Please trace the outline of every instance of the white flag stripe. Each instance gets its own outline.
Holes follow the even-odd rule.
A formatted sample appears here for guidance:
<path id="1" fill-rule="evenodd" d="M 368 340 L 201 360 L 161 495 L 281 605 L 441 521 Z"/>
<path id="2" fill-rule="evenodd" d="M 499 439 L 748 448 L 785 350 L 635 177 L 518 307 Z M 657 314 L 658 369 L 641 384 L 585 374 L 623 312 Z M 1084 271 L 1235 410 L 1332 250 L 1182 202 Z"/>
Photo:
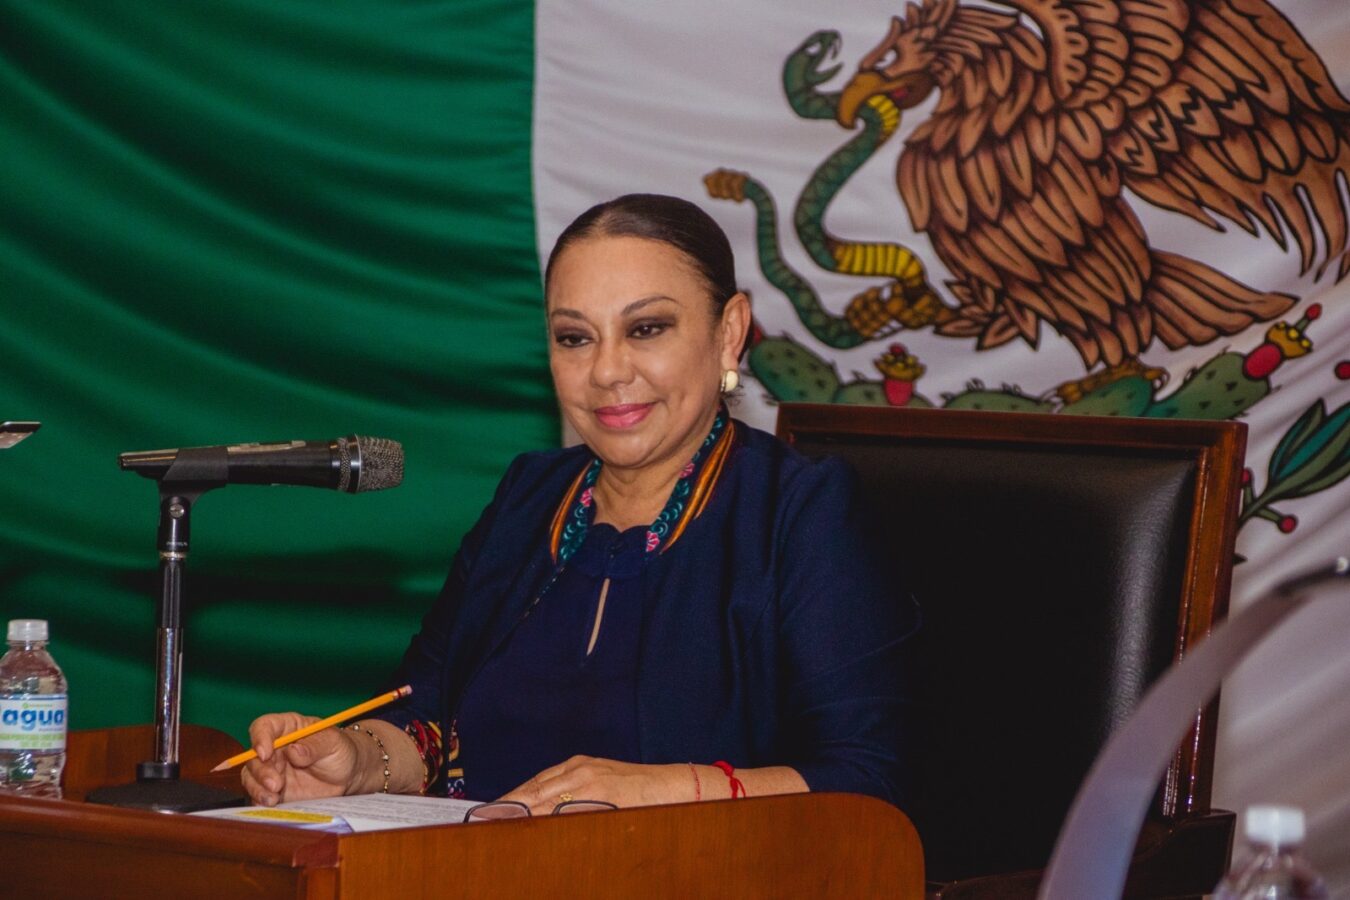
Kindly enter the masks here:
<path id="1" fill-rule="evenodd" d="M 810 334 L 784 295 L 767 282 L 758 267 L 752 206 L 708 197 L 702 177 L 720 167 L 750 173 L 774 196 L 783 258 L 816 290 L 826 311 L 838 317 L 853 295 L 888 279 L 827 273 L 810 258 L 792 225 L 792 207 L 818 167 L 856 134 L 829 119 L 799 119 L 784 96 L 783 62 L 812 32 L 838 31 L 840 72 L 820 89 L 837 91 L 857 70 L 860 58 L 884 37 L 892 15 L 904 15 L 902 3 L 716 3 L 700 0 L 665 4 L 540 0 L 538 14 L 534 152 L 535 186 L 541 254 L 579 210 L 631 190 L 670 193 L 697 201 L 723 225 L 736 248 L 740 282 L 753 293 L 756 319 L 769 336 L 788 335 L 811 354 L 833 365 L 842 381 L 880 379 L 874 363 L 892 342 L 902 343 L 927 368 L 913 388 L 937 406 L 976 379 L 993 391 L 1012 384 L 1034 399 L 1086 374 L 1082 359 L 1069 342 L 1043 323 L 1036 349 L 1019 339 L 979 352 L 973 338 L 941 337 L 928 327 L 846 349 L 831 349 Z M 1311 851 L 1345 897 L 1350 892 L 1350 758 L 1338 749 L 1350 742 L 1350 675 L 1343 663 L 1350 613 L 1342 606 L 1308 611 L 1240 670 L 1224 690 L 1214 804 L 1232 809 L 1269 799 L 1298 801 L 1309 810 Z M 1255 237 L 1228 221 L 1222 233 L 1125 193 L 1153 249 L 1196 259 L 1256 290 L 1285 292 L 1299 298 L 1289 312 L 1210 342 L 1171 352 L 1157 339 L 1138 358 L 1171 379 L 1152 398 L 1161 402 L 1184 387 L 1186 376 L 1227 350 L 1245 357 L 1264 343 L 1267 329 L 1277 322 L 1296 323 L 1316 305 L 1322 314 L 1305 329 L 1313 352 L 1283 361 L 1268 379 L 1273 390 L 1242 415 L 1249 428 L 1248 464 L 1258 493 L 1266 487 L 1270 457 L 1292 424 L 1318 400 L 1330 414 L 1350 401 L 1350 282 L 1335 284 L 1335 261 L 1321 281 L 1299 273 L 1298 247 L 1283 251 L 1264 226 Z M 1270 510 L 1298 521 L 1287 534 L 1275 522 L 1254 518 L 1239 531 L 1234 607 L 1287 575 L 1350 549 L 1350 478 L 1309 496 L 1274 502 Z M 938 93 L 903 113 L 898 132 L 848 179 L 824 217 L 826 228 L 848 240 L 898 242 L 912 250 L 927 269 L 928 280 L 949 303 L 952 273 L 937 256 L 928 233 L 917 233 L 896 186 L 896 164 L 906 136 L 933 114 Z M 1343 93 L 1350 92 L 1350 8 L 1337 0 L 1274 0 L 1316 52 Z M 750 377 L 737 416 L 771 429 L 774 413 L 762 384 Z M 962 5 L 1008 9 L 986 2 Z"/>

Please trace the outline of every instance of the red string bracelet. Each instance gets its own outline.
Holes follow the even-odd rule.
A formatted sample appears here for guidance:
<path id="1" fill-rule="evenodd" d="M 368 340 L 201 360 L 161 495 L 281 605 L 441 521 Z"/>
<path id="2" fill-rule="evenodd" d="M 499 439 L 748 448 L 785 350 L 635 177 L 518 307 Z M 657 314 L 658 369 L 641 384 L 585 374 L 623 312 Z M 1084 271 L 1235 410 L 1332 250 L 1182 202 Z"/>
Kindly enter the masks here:
<path id="1" fill-rule="evenodd" d="M 731 798 L 734 799 L 747 796 L 746 790 L 741 780 L 734 776 L 735 769 L 732 765 L 724 761 L 719 760 L 712 764 L 719 769 L 728 777 L 730 784 Z"/>
<path id="2" fill-rule="evenodd" d="M 688 764 L 694 779 L 696 793 L 695 802 L 701 802 L 701 780 L 698 774 L 697 769 L 692 762 L 688 763 Z"/>

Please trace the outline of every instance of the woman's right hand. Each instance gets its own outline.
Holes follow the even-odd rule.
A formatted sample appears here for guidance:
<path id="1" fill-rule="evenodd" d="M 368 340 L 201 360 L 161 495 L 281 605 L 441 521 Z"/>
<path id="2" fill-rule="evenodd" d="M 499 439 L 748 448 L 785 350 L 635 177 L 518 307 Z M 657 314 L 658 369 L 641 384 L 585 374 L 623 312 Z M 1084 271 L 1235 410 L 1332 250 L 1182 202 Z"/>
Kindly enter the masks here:
<path id="1" fill-rule="evenodd" d="M 259 758 L 246 763 L 241 776 L 244 789 L 255 804 L 269 806 L 282 802 L 338 796 L 347 792 L 356 775 L 358 754 L 351 738 L 339 728 L 331 727 L 278 749 L 273 748 L 274 739 L 318 721 L 316 717 L 290 712 L 264 715 L 250 725 L 248 738 Z"/>

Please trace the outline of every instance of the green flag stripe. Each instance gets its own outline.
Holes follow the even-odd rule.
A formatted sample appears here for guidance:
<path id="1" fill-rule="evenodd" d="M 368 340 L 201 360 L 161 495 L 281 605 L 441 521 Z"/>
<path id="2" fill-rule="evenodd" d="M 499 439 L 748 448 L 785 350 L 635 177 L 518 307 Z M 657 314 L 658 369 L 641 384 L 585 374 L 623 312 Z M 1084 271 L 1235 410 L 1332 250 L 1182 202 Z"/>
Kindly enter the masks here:
<path id="1" fill-rule="evenodd" d="M 195 509 L 187 583 L 189 605 L 184 718 L 241 733 L 253 715 L 281 707 L 325 712 L 365 696 L 398 656 L 448 567 L 451 553 L 515 452 L 556 442 L 558 422 L 547 374 L 529 161 L 534 42 L 532 6 L 499 0 L 398 4 L 375 2 L 89 3 L 55 0 L 0 8 L 0 285 L 7 313 L 0 335 L 0 417 L 42 419 L 38 435 L 0 456 L 0 616 L 51 618 L 54 652 L 69 674 L 74 728 L 147 721 L 152 708 L 155 486 L 115 467 L 117 451 L 361 433 L 401 439 L 407 454 L 406 482 L 397 490 L 355 497 L 295 488 L 232 487 L 206 495 Z"/>

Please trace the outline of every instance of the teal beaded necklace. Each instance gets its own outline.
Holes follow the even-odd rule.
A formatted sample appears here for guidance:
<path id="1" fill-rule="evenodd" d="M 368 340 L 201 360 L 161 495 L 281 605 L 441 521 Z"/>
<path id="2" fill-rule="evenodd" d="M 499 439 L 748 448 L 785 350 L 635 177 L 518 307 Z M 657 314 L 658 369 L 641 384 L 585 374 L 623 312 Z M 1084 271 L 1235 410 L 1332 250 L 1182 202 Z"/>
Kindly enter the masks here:
<path id="1" fill-rule="evenodd" d="M 709 433 L 682 471 L 664 508 L 647 529 L 645 553 L 649 556 L 659 553 L 676 531 L 676 527 L 689 510 L 689 501 L 703 466 L 711 455 L 711 450 L 725 434 L 729 436 L 729 417 L 726 408 L 720 408 Z M 580 482 L 579 489 L 566 516 L 556 554 L 556 566 L 560 569 L 582 544 L 595 516 L 594 488 L 602 468 L 602 461 L 598 457 L 589 464 Z"/>

